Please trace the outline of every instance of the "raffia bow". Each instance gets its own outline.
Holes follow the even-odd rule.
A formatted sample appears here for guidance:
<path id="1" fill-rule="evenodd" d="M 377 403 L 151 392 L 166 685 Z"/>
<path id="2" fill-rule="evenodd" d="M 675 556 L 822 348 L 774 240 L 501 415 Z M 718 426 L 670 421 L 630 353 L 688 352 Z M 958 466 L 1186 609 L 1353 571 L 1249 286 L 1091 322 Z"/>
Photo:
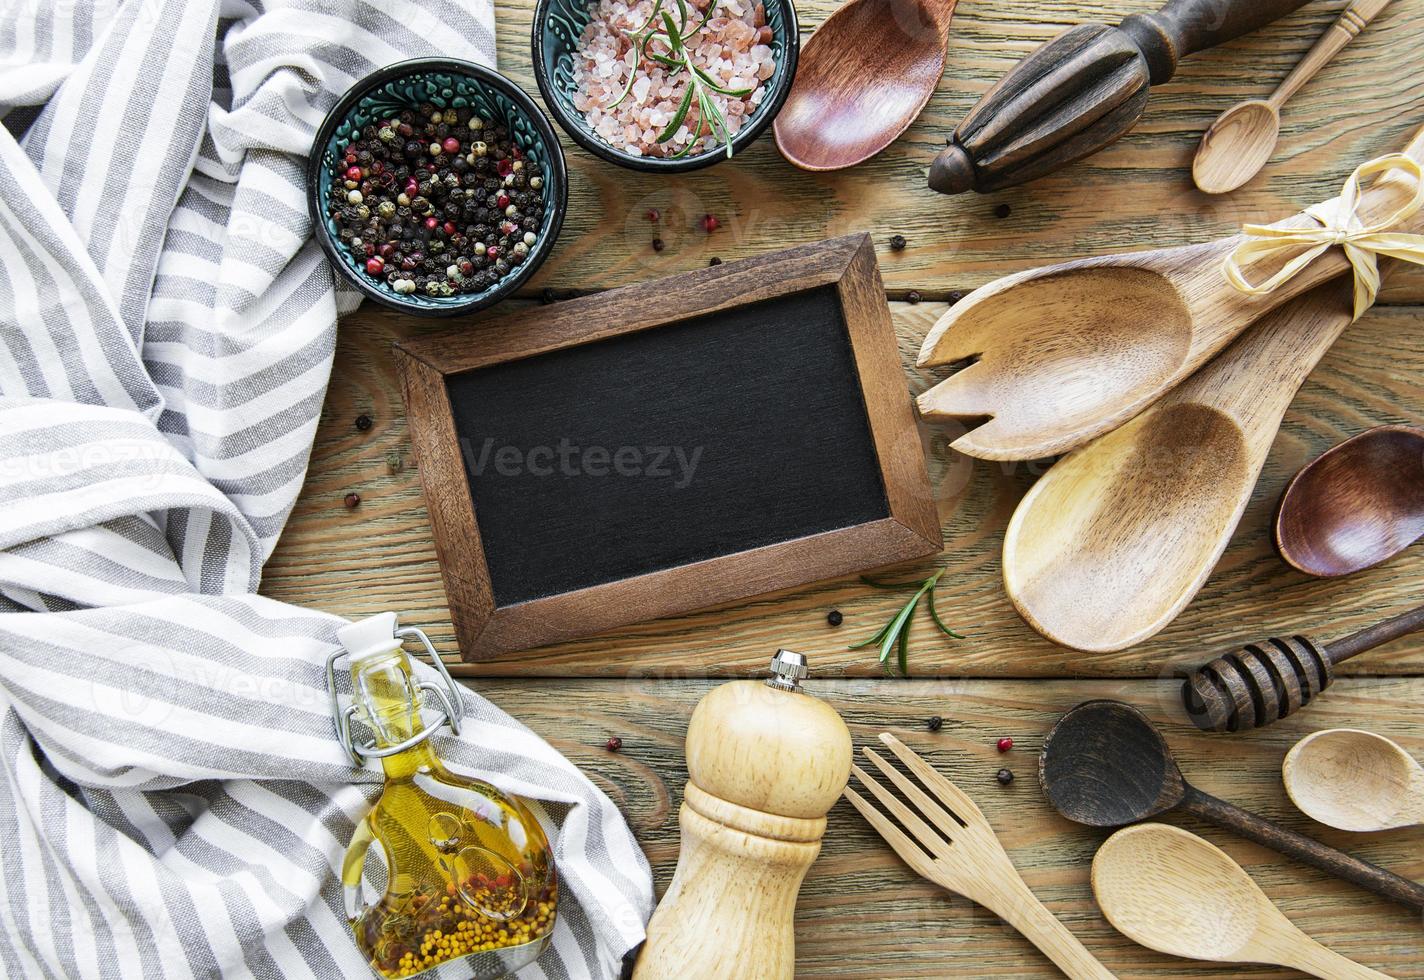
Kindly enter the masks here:
<path id="1" fill-rule="evenodd" d="M 1377 260 L 1379 254 L 1424 266 L 1424 235 L 1390 231 L 1424 208 L 1424 170 L 1410 157 L 1396 152 L 1370 161 L 1357 168 L 1344 185 L 1340 196 L 1308 208 L 1304 213 L 1319 223 L 1319 227 L 1242 226 L 1246 240 L 1224 259 L 1223 273 L 1235 288 L 1250 295 L 1265 295 L 1280 287 L 1328 249 L 1341 245 L 1354 271 L 1354 320 L 1358 319 L 1375 302 L 1381 283 Z M 1415 185 L 1412 198 L 1382 222 L 1364 226 L 1359 214 L 1362 178 L 1395 170 L 1410 174 Z M 1256 285 L 1248 280 L 1241 266 L 1251 260 L 1267 258 L 1304 248 L 1268 280 Z"/>

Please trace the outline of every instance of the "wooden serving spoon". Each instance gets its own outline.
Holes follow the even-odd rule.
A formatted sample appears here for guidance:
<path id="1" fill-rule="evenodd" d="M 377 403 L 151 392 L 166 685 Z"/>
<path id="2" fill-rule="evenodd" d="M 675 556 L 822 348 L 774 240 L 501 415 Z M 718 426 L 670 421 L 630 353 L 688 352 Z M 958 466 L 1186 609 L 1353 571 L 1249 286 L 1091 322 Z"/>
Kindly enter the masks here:
<path id="1" fill-rule="evenodd" d="M 1341 249 L 1330 249 L 1280 288 L 1265 296 L 1250 296 L 1234 288 L 1221 273 L 1221 263 L 1243 240 L 1236 235 L 1212 243 L 1080 260 L 1014 274 L 978 289 L 952 307 L 927 334 L 917 362 L 921 367 L 975 361 L 918 397 L 919 412 L 928 419 L 989 420 L 951 443 L 960 452 L 986 459 L 1037 459 L 1064 453 L 1121 424 L 1196 371 L 1244 329 L 1266 313 L 1349 269 Z M 1414 190 L 1411 178 L 1389 172 L 1364 192 L 1362 212 L 1383 218 L 1408 201 Z M 1405 153 L 1424 161 L 1424 129 L 1415 135 Z M 1406 231 L 1424 230 L 1423 211 L 1400 228 Z M 1297 215 L 1289 222 L 1311 225 L 1314 219 Z"/>
<path id="2" fill-rule="evenodd" d="M 1267 315 L 1213 360 L 1138 416 L 1059 461 L 1032 486 L 1011 517 L 1003 546 L 1003 573 L 1008 596 L 1027 623 L 1050 640 L 1077 649 L 1098 652 L 1121 650 L 1150 638 L 1174 620 L 1198 593 L 1227 546 L 1247 506 L 1285 412 L 1309 373 L 1352 321 L 1351 283 L 1341 279 L 1320 287 Z"/>
<path id="3" fill-rule="evenodd" d="M 1268 99 L 1243 101 L 1224 112 L 1204 134 L 1193 162 L 1192 175 L 1197 187 L 1207 193 L 1218 194 L 1237 189 L 1253 177 L 1269 159 L 1277 144 L 1282 106 L 1389 4 L 1390 0 L 1355 0 L 1326 31 Z"/>
<path id="4" fill-rule="evenodd" d="M 1046 796 L 1061 815 L 1077 823 L 1098 827 L 1122 827 L 1177 810 L 1235 832 L 1248 839 L 1418 911 L 1424 910 L 1424 886 L 1299 834 L 1195 789 L 1184 779 L 1161 733 L 1140 711 L 1125 703 L 1109 700 L 1092 700 L 1079 705 L 1065 714 L 1046 737 L 1039 762 L 1039 779 Z"/>
<path id="5" fill-rule="evenodd" d="M 1300 471 L 1285 489 L 1275 523 L 1275 539 L 1285 561 L 1301 572 L 1320 577 L 1342 576 L 1377 565 L 1401 552 L 1424 535 L 1424 429 L 1400 424 L 1372 428 L 1330 449 Z"/>
<path id="6" fill-rule="evenodd" d="M 1346 831 L 1366 832 L 1424 825 L 1424 767 L 1392 740 L 1371 732 L 1352 729 L 1332 729 L 1311 734 L 1293 746 L 1283 762 L 1282 773 L 1287 793 L 1302 812 L 1321 823 Z"/>
<path id="7" fill-rule="evenodd" d="M 1104 843 L 1095 856 L 1090 877 L 1095 897 L 1107 920 L 1123 935 L 1143 946 L 1170 955 L 1211 962 L 1268 964 L 1288 967 L 1328 980 L 1389 980 L 1389 976 L 1356 963 L 1314 941 L 1286 918 L 1237 862 L 1210 842 L 1176 827 L 1151 823 L 1119 830 Z"/>
<path id="8" fill-rule="evenodd" d="M 947 51 L 949 26 L 957 0 L 848 0 L 814 32 L 802 49 L 793 86 L 773 125 L 777 145 L 786 160 L 807 171 L 829 171 L 853 166 L 877 154 L 896 139 L 917 118 L 942 78 Z"/>

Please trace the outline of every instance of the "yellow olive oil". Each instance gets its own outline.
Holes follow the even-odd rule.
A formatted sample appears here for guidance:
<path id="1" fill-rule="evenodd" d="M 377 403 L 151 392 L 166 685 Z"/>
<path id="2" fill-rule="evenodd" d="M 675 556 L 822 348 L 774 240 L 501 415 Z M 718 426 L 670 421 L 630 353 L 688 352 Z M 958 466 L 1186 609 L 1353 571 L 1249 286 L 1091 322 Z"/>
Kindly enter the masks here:
<path id="1" fill-rule="evenodd" d="M 347 911 L 358 945 L 379 975 L 394 979 L 412 976 L 455 959 L 476 978 L 497 978 L 531 963 L 547 946 L 553 929 L 558 898 L 555 867 L 546 835 L 525 804 L 487 783 L 454 775 L 444 767 L 426 739 L 416 744 L 382 758 L 386 782 L 380 799 L 359 825 L 345 857 L 342 872 Z M 359 717 L 373 730 L 377 751 L 401 745 L 423 731 L 417 690 L 405 652 L 393 640 L 391 651 L 352 657 L 351 674 Z"/>

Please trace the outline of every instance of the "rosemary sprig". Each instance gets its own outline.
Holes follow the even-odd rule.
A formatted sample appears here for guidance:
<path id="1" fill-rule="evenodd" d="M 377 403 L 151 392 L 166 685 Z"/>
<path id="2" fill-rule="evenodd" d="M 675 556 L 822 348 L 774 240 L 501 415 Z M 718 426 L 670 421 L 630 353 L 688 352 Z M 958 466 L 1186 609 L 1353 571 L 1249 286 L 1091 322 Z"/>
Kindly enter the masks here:
<path id="1" fill-rule="evenodd" d="M 694 63 L 687 44 L 708 20 L 718 0 L 712 0 L 702 18 L 689 29 L 689 12 L 685 0 L 675 0 L 678 16 L 676 21 L 667 7 L 667 0 L 655 0 L 651 13 L 643 25 L 627 34 L 631 41 L 634 58 L 627 83 L 617 99 L 608 106 L 610 110 L 622 103 L 632 90 L 638 67 L 645 58 L 670 69 L 670 76 L 685 71 L 689 80 L 681 100 L 670 121 L 655 138 L 655 143 L 665 143 L 675 135 L 684 122 L 695 100 L 699 119 L 698 132 L 688 143 L 673 154 L 673 158 L 685 157 L 700 140 L 702 125 L 706 125 L 710 135 L 723 144 L 728 158 L 732 157 L 731 135 L 725 117 L 712 98 L 712 93 L 739 98 L 749 96 L 755 89 L 730 89 L 723 86 L 706 71 Z M 657 51 L 650 46 L 654 40 L 667 48 L 666 52 Z"/>
<path id="2" fill-rule="evenodd" d="M 851 651 L 879 643 L 879 662 L 890 672 L 889 660 L 892 650 L 896 652 L 897 667 L 902 675 L 908 676 L 908 635 L 914 612 L 921 600 L 925 599 L 932 621 L 945 635 L 962 640 L 964 636 L 948 628 L 939 616 L 935 604 L 935 589 L 938 581 L 947 569 L 941 569 L 921 583 L 889 583 L 862 576 L 862 582 L 876 588 L 893 589 L 916 588 L 909 600 L 877 633 L 863 641 L 850 646 Z"/>

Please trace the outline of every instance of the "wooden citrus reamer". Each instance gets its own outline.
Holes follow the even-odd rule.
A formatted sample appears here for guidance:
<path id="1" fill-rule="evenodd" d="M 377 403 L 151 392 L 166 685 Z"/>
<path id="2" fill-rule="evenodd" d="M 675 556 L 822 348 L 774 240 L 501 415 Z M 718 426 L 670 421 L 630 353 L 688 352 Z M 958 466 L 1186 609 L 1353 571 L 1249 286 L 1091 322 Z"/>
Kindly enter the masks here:
<path id="1" fill-rule="evenodd" d="M 651 918 L 647 940 L 634 971 L 634 980 L 730 980 L 752 976 L 766 980 L 790 980 L 794 975 L 793 915 L 801 882 L 820 850 L 827 812 L 847 785 L 852 757 L 851 733 L 833 708 L 799 689 L 807 670 L 804 656 L 782 650 L 771 661 L 772 676 L 765 681 L 736 681 L 716 687 L 701 700 L 690 719 L 685 748 L 690 777 L 680 812 L 681 850 L 672 883 Z"/>

